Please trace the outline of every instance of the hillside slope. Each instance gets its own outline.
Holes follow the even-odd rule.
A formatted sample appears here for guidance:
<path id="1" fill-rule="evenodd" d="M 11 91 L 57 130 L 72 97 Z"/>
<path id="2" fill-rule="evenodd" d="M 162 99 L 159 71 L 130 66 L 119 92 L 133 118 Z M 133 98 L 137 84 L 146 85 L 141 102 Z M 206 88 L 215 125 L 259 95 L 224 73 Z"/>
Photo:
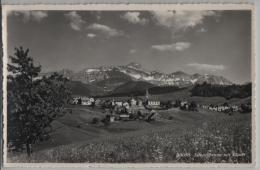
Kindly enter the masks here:
<path id="1" fill-rule="evenodd" d="M 147 89 L 152 88 L 150 87 L 154 87 L 154 85 L 150 83 L 141 81 L 129 81 L 121 85 L 114 89 L 112 93 L 110 93 L 111 96 L 116 95 L 116 96 L 121 95 L 144 95 Z"/>
<path id="2" fill-rule="evenodd" d="M 105 93 L 103 89 L 97 86 L 96 86 L 89 84 L 85 84 L 79 81 L 72 81 L 70 82 L 70 86 L 72 94 L 73 95 L 77 95 L 90 96 L 103 95 Z"/>

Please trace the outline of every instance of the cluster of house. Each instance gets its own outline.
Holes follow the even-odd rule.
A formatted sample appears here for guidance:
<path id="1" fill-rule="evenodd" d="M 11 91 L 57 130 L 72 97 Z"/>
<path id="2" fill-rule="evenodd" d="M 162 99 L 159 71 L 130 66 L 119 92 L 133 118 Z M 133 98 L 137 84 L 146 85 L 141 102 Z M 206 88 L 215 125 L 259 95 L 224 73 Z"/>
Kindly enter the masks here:
<path id="1" fill-rule="evenodd" d="M 193 102 L 183 101 L 182 100 L 179 104 L 180 109 L 184 110 L 188 110 L 197 111 L 197 105 Z M 175 103 L 176 105 L 176 102 Z"/>
<path id="2" fill-rule="evenodd" d="M 130 112 L 117 114 L 114 112 L 111 113 L 106 115 L 106 120 L 110 122 L 113 122 L 117 120 L 125 120 L 123 121 L 130 120 L 142 120 L 151 121 L 156 119 L 155 117 L 158 115 L 155 110 L 147 111 L 148 110 L 139 109 L 133 112 Z"/>
<path id="3" fill-rule="evenodd" d="M 237 105 L 227 106 L 229 105 L 199 105 L 200 108 L 212 111 L 219 112 L 238 112 L 240 109 L 241 108 Z"/>
<path id="4" fill-rule="evenodd" d="M 79 97 L 74 97 L 72 101 L 71 100 L 71 104 L 78 105 L 83 105 L 90 106 L 95 104 L 95 99 L 92 97 L 78 96 Z"/>
<path id="5" fill-rule="evenodd" d="M 98 98 L 96 99 L 92 97 L 78 96 L 79 97 L 74 97 L 71 103 L 71 104 L 78 105 L 83 105 L 95 107 L 95 106 L 103 108 L 106 112 L 106 115 L 108 115 L 107 120 L 108 118 L 111 122 L 117 119 L 122 120 L 137 119 L 135 118 L 141 119 L 145 119 L 149 120 L 153 118 L 148 116 L 154 115 L 154 110 L 152 109 L 157 109 L 161 107 L 161 103 L 160 101 L 152 100 L 145 100 L 141 98 L 121 99 L 116 99 L 118 100 L 112 99 L 100 99 Z"/>
<path id="6" fill-rule="evenodd" d="M 175 102 L 176 103 L 172 105 L 175 107 L 178 107 L 183 110 L 187 110 L 196 111 L 199 109 L 207 110 L 215 112 L 231 113 L 236 112 L 250 112 L 251 110 L 251 105 L 250 103 L 238 105 L 232 104 L 234 105 L 229 105 L 226 103 L 225 103 L 221 105 L 217 105 L 209 104 L 210 105 L 196 104 L 195 102 L 191 102 L 185 101 L 176 100 Z"/>
<path id="7" fill-rule="evenodd" d="M 80 105 L 93 106 L 91 105 L 97 106 L 101 106 L 103 105 L 109 107 L 107 106 L 115 107 L 115 106 L 119 107 L 123 107 L 127 109 L 130 109 L 130 106 L 145 106 L 153 108 L 160 107 L 161 103 L 160 101 L 152 100 L 148 100 L 144 101 L 143 99 L 139 98 L 132 98 L 128 100 L 124 100 L 106 99 L 95 99 L 92 97 L 80 96 L 76 96 L 78 97 L 74 97 L 71 103 L 71 104 Z"/>

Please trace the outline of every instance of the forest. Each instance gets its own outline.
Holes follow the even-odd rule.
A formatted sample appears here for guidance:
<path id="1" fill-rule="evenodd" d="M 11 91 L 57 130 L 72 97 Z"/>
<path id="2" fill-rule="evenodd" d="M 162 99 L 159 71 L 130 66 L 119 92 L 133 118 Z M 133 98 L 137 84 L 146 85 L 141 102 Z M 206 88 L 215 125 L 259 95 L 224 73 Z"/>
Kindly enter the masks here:
<path id="1" fill-rule="evenodd" d="M 216 85 L 205 83 L 201 84 L 198 84 L 193 87 L 191 91 L 191 96 L 196 96 L 209 97 L 218 96 L 223 97 L 227 99 L 236 98 L 243 98 L 248 97 L 252 95 L 252 83 L 249 83 L 241 85 L 235 85 L 237 84 L 229 85 Z"/>

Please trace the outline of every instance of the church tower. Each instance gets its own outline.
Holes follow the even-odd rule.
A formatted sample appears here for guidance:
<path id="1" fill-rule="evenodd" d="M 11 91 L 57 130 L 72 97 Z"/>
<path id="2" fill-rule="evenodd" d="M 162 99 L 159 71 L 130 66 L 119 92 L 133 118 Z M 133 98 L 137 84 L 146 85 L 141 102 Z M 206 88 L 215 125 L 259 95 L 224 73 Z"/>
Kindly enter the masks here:
<path id="1" fill-rule="evenodd" d="M 150 96 L 149 93 L 148 89 L 146 89 L 146 95 L 145 96 L 147 100 L 148 100 Z"/>

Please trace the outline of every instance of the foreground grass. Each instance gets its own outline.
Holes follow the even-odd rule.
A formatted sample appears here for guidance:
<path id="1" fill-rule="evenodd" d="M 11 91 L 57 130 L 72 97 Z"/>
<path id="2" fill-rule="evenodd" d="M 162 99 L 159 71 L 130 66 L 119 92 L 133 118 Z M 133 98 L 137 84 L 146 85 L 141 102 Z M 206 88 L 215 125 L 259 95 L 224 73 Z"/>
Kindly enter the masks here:
<path id="1" fill-rule="evenodd" d="M 30 159 L 26 158 L 26 156 L 20 156 L 13 162 L 94 162 L 99 163 L 110 162 L 108 163 L 139 162 L 141 163 L 146 162 L 184 162 L 191 163 L 200 162 L 233 163 L 247 163 L 251 162 L 251 136 L 250 115 L 242 115 L 238 116 L 232 116 L 208 122 L 204 122 L 199 128 L 182 129 L 181 135 L 177 135 L 169 128 L 163 129 L 160 131 L 151 132 L 140 136 L 134 136 L 110 138 L 94 141 L 80 145 L 73 144 L 56 147 L 48 150 L 45 150 L 34 153 Z"/>

